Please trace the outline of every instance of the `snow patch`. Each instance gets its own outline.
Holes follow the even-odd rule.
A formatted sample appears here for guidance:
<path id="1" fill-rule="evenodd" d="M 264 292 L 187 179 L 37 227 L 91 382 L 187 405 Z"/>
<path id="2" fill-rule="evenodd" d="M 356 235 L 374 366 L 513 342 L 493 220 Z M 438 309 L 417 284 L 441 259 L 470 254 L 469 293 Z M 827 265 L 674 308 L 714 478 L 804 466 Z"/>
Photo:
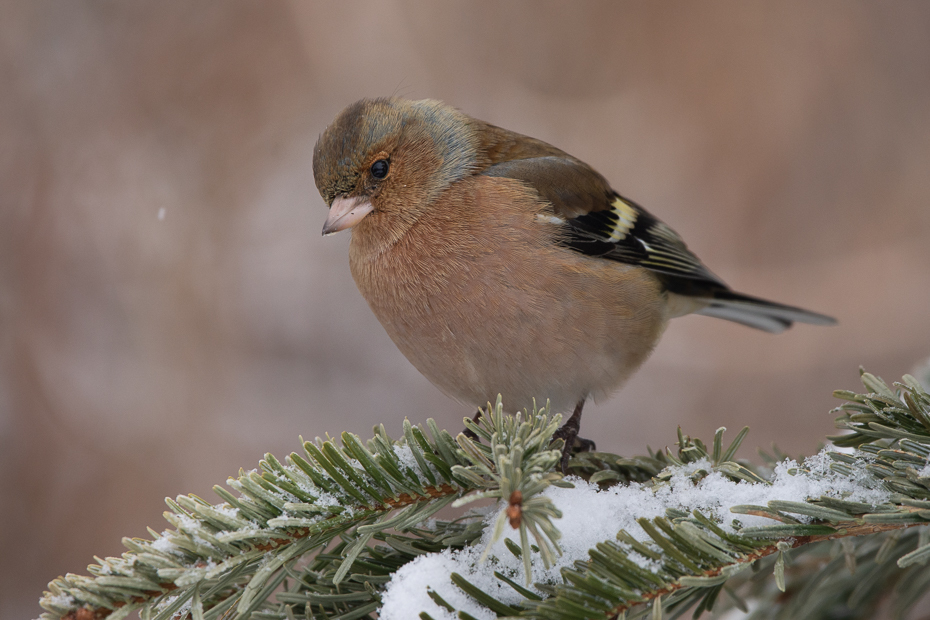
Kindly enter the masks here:
<path id="1" fill-rule="evenodd" d="M 178 548 L 169 538 L 170 532 L 166 530 L 162 534 L 162 536 L 151 542 L 150 546 L 154 549 L 166 553 L 174 553 L 178 552 Z"/>
<path id="2" fill-rule="evenodd" d="M 930 458 L 923 468 L 918 471 L 918 477 L 923 478 L 930 478 Z"/>
<path id="3" fill-rule="evenodd" d="M 891 494 L 861 465 L 852 476 L 839 475 L 831 470 L 829 453 L 825 450 L 804 461 L 804 472 L 796 461 L 788 460 L 776 465 L 771 484 L 735 482 L 712 470 L 711 462 L 704 460 L 665 470 L 672 475 L 667 482 L 653 486 L 635 483 L 603 490 L 576 477 L 566 478 L 575 485 L 574 490 L 550 486 L 544 493 L 564 515 L 557 524 L 562 534 L 559 544 L 563 553 L 547 571 L 538 557 L 534 558 L 533 581 L 551 584 L 562 584 L 560 569 L 588 559 L 588 550 L 601 541 L 615 540 L 619 530 L 625 530 L 637 541 L 651 540 L 635 519 L 665 516 L 669 507 L 690 512 L 696 509 L 720 523 L 725 530 L 735 531 L 733 520 L 738 519 L 743 527 L 770 525 L 775 522 L 767 518 L 729 512 L 733 506 L 744 504 L 765 505 L 771 500 L 803 501 L 823 495 L 876 505 L 886 501 Z M 524 598 L 509 586 L 493 576 L 495 569 L 521 585 L 525 584 L 522 561 L 505 548 L 504 538 L 509 538 L 519 545 L 519 532 L 510 528 L 492 547 L 487 561 L 481 565 L 479 559 L 490 538 L 497 515 L 507 505 L 501 504 L 490 509 L 484 517 L 485 531 L 481 539 L 469 548 L 424 555 L 404 566 L 394 574 L 384 593 L 379 617 L 383 620 L 402 620 L 417 617 L 423 610 L 437 619 L 454 619 L 453 615 L 435 603 L 427 593 L 431 588 L 449 604 L 480 619 L 496 616 L 451 583 L 450 576 L 455 571 L 483 591 L 508 604 L 519 603 Z M 658 563 L 632 552 L 629 558 L 644 568 L 655 570 Z M 702 470 L 709 473 L 695 483 L 692 477 Z"/>

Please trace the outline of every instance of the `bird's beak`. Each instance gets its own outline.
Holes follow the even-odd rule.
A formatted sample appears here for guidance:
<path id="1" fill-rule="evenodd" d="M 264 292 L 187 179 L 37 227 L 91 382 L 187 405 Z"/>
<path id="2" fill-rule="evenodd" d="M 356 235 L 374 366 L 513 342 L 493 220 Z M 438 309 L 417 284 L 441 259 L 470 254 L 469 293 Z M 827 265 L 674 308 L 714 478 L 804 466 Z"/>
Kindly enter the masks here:
<path id="1" fill-rule="evenodd" d="M 324 236 L 336 233 L 340 231 L 354 227 L 367 215 L 374 209 L 369 199 L 358 197 L 337 197 L 332 203 L 322 231 Z"/>

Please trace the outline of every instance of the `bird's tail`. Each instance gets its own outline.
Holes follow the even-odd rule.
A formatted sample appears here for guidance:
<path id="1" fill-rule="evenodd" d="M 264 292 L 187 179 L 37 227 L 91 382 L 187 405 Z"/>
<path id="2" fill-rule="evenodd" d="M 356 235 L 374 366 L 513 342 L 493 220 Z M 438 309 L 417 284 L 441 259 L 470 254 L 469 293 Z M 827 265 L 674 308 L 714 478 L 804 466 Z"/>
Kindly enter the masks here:
<path id="1" fill-rule="evenodd" d="M 838 322 L 834 318 L 795 307 L 772 302 L 727 290 L 716 290 L 711 297 L 704 298 L 709 304 L 695 313 L 720 318 L 772 333 L 781 333 L 796 322 L 818 325 L 834 325 Z"/>

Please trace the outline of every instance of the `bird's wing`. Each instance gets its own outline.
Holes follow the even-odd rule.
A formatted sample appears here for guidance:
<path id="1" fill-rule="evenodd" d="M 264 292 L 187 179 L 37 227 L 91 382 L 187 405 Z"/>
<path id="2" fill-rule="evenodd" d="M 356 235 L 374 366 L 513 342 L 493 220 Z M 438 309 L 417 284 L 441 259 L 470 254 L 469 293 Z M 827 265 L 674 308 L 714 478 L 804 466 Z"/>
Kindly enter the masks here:
<path id="1" fill-rule="evenodd" d="M 706 296 L 717 290 L 727 290 L 727 286 L 692 253 L 674 230 L 634 202 L 623 197 L 611 188 L 605 179 L 588 165 L 571 157 L 545 156 L 498 163 L 483 171 L 484 175 L 513 178 L 528 184 L 547 202 L 552 205 L 555 217 L 564 221 L 561 242 L 571 249 L 584 254 L 640 266 L 657 273 L 669 291 L 692 296 Z"/>
<path id="2" fill-rule="evenodd" d="M 733 291 L 692 253 L 674 230 L 637 204 L 614 191 L 600 174 L 579 160 L 563 154 L 531 157 L 498 162 L 485 169 L 481 174 L 515 179 L 525 183 L 536 191 L 542 199 L 552 205 L 553 213 L 563 228 L 558 240 L 567 247 L 583 254 L 640 266 L 654 272 L 669 292 L 699 299 L 705 304 L 697 313 L 728 320 L 773 333 L 784 331 L 795 322 L 823 325 L 836 324 L 835 319 L 818 313 L 741 294 Z"/>

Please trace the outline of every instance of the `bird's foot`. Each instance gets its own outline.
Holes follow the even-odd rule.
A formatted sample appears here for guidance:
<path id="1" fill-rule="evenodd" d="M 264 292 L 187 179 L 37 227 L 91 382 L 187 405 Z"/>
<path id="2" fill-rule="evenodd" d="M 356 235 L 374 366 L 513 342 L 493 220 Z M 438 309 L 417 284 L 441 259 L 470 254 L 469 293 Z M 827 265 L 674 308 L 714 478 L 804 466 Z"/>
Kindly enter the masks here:
<path id="1" fill-rule="evenodd" d="M 565 442 L 562 449 L 561 464 L 561 470 L 563 474 L 567 474 L 568 464 L 572 454 L 576 452 L 584 452 L 596 450 L 595 442 L 591 440 L 578 437 L 579 428 L 572 424 L 567 423 L 554 432 L 553 439 L 561 439 Z"/>
<path id="2" fill-rule="evenodd" d="M 572 453 L 577 450 L 578 452 L 591 451 L 597 449 L 593 441 L 577 437 L 580 430 L 580 420 L 585 400 L 581 400 L 577 404 L 572 414 L 561 428 L 556 431 L 553 436 L 554 439 L 562 439 L 564 443 L 562 451 L 561 464 L 562 475 L 567 474 L 568 463 Z"/>
<path id="3" fill-rule="evenodd" d="M 589 452 L 596 451 L 596 446 L 595 441 L 579 437 L 575 437 L 575 444 L 573 447 L 577 449 L 578 452 Z"/>

